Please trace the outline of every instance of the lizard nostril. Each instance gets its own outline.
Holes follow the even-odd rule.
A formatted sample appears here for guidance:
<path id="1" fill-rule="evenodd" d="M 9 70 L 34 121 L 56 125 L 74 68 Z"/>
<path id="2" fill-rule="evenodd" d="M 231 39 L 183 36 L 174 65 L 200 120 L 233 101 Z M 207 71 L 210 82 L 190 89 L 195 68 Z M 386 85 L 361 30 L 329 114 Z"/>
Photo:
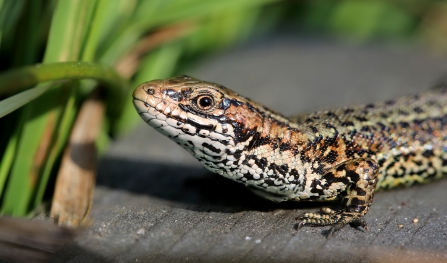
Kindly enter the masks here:
<path id="1" fill-rule="evenodd" d="M 150 95 L 154 95 L 155 91 L 154 89 L 150 88 L 149 87 L 146 91 L 147 94 Z"/>

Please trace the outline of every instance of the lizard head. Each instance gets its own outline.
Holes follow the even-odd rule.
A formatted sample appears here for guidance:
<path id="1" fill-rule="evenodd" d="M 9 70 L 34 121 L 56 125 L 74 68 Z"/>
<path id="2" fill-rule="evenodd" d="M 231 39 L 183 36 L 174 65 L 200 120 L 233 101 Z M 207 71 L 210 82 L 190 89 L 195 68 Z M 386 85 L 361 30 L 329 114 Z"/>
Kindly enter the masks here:
<path id="1" fill-rule="evenodd" d="M 247 149 L 250 143 L 255 141 L 256 135 L 262 127 L 263 115 L 260 111 L 257 104 L 218 84 L 203 81 L 187 76 L 182 76 L 164 80 L 155 80 L 143 83 L 136 88 L 133 94 L 134 106 L 142 118 L 151 126 L 170 138 L 189 151 L 198 159 L 213 159 L 218 161 L 231 151 Z"/>

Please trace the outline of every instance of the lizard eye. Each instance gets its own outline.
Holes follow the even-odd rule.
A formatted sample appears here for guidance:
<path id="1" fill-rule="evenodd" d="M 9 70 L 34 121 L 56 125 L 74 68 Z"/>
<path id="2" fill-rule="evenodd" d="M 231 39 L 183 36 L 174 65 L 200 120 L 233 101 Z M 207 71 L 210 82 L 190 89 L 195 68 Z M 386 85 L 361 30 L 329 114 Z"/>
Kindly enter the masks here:
<path id="1" fill-rule="evenodd" d="M 197 106 L 202 110 L 208 110 L 214 106 L 214 98 L 209 95 L 202 95 L 198 97 L 197 96 L 196 102 Z"/>

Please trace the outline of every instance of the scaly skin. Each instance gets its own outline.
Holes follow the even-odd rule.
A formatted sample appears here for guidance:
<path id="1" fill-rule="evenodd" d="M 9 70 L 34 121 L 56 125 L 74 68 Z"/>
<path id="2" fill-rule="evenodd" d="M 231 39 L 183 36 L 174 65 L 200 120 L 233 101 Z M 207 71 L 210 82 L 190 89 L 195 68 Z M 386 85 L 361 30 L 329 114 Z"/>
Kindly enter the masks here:
<path id="1" fill-rule="evenodd" d="M 155 80 L 139 85 L 133 93 L 134 104 L 139 114 L 147 123 L 179 144 L 197 158 L 206 168 L 223 176 L 244 184 L 260 196 L 275 201 L 322 201 L 341 200 L 339 209 L 322 208 L 320 212 L 303 214 L 298 217 L 298 229 L 305 225 L 317 226 L 332 225 L 329 235 L 349 223 L 367 229 L 363 216 L 369 211 L 376 190 L 427 182 L 442 177 L 447 171 L 447 87 L 441 87 L 419 94 L 379 103 L 313 113 L 308 115 L 289 118 L 273 111 L 218 84 L 203 81 L 186 76 L 162 80 Z"/>

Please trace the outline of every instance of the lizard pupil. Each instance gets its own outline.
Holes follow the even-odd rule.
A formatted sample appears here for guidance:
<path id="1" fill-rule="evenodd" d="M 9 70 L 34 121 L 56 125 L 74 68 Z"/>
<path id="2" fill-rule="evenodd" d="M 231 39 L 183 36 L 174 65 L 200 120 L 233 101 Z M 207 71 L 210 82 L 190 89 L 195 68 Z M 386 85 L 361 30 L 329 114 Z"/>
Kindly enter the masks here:
<path id="1" fill-rule="evenodd" d="M 198 106 L 202 108 L 203 109 L 209 109 L 213 104 L 213 99 L 209 96 L 201 96 L 200 98 L 199 96 L 198 102 Z"/>

